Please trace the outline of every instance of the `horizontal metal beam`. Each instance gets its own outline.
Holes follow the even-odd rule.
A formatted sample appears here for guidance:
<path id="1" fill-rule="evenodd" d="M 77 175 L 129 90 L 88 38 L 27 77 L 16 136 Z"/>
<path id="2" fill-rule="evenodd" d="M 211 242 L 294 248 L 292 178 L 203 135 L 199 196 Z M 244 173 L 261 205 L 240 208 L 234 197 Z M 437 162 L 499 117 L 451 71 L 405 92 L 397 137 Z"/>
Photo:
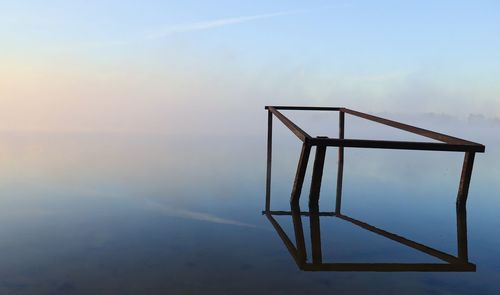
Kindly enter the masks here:
<path id="1" fill-rule="evenodd" d="M 342 108 L 340 107 L 319 107 L 301 106 L 266 106 L 265 109 L 267 109 L 270 107 L 272 107 L 278 110 L 303 110 L 322 111 L 338 111 Z"/>
<path id="2" fill-rule="evenodd" d="M 476 266 L 471 263 L 456 263 L 451 264 L 435 263 L 361 263 L 330 263 L 314 264 L 308 263 L 301 266 L 300 268 L 305 271 L 365 271 L 388 272 L 400 272 L 404 271 L 408 272 L 417 271 L 424 272 L 455 271 L 472 272 L 476 271 Z"/>
<path id="3" fill-rule="evenodd" d="M 486 150 L 484 145 L 421 128 L 383 118 L 341 107 L 318 107 L 296 106 L 266 106 L 265 108 L 273 114 L 298 137 L 301 141 L 316 145 L 337 146 L 341 145 L 345 147 L 371 148 L 394 149 L 420 150 L 443 151 L 476 152 L 482 153 Z M 313 138 L 284 115 L 277 109 L 288 110 L 306 110 L 329 111 L 340 111 L 355 116 L 386 125 L 409 132 L 440 141 L 444 143 L 426 142 L 394 141 L 374 140 L 346 139 L 323 139 Z"/>
<path id="4" fill-rule="evenodd" d="M 267 214 L 279 216 L 292 216 L 294 212 L 290 211 L 262 211 L 262 214 L 265 215 Z M 317 212 L 312 214 L 322 216 L 336 216 L 335 212 Z M 311 214 L 310 212 L 306 211 L 301 211 L 299 214 L 302 216 L 310 216 Z"/>
<path id="5" fill-rule="evenodd" d="M 302 141 L 305 142 L 307 138 L 307 140 L 312 138 L 311 136 L 304 131 L 280 112 L 273 107 L 270 107 L 272 106 L 266 108 L 272 113 L 287 127 Z"/>
<path id="6" fill-rule="evenodd" d="M 426 142 L 393 141 L 377 140 L 346 139 L 324 138 L 313 138 L 308 142 L 312 145 L 340 146 L 344 147 L 365 148 L 394 149 L 417 150 L 442 151 L 469 152 L 484 152 L 484 145 L 457 144 Z"/>
<path id="7" fill-rule="evenodd" d="M 471 145 L 482 146 L 484 151 L 484 147 L 480 144 L 462 139 L 439 133 L 425 129 L 401 123 L 383 118 L 364 113 L 349 109 L 343 107 L 342 111 L 349 114 L 369 120 L 393 127 L 399 129 L 416 134 L 429 138 L 444 142 L 451 144 Z"/>
<path id="8" fill-rule="evenodd" d="M 352 218 L 344 215 L 339 214 L 336 217 L 349 222 L 360 227 L 387 238 L 407 246 L 435 257 L 445 261 L 451 264 L 463 263 L 460 259 L 447 253 L 438 250 L 416 242 L 378 228 L 366 223 Z"/>

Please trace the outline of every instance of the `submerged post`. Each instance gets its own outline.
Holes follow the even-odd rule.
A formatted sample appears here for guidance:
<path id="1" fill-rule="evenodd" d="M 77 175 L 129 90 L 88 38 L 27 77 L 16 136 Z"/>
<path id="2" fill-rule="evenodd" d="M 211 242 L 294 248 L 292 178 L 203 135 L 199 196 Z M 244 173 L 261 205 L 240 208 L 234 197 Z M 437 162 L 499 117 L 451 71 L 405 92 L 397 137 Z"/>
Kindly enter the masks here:
<path id="1" fill-rule="evenodd" d="M 456 209 L 457 227 L 457 252 L 459 260 L 468 261 L 468 251 L 467 228 L 467 223 L 466 210 L 465 206 L 461 206 L 457 205 Z"/>
<path id="2" fill-rule="evenodd" d="M 325 157 L 326 149 L 326 145 L 316 145 L 316 151 L 315 158 L 312 175 L 309 199 L 309 207 L 316 208 L 318 207 L 322 179 Z"/>
<path id="3" fill-rule="evenodd" d="M 340 214 L 341 210 L 342 187 L 343 179 L 344 152 L 344 148 L 341 143 L 338 147 L 338 164 L 337 179 L 336 196 L 335 213 Z M 345 115 L 344 111 L 340 110 L 339 113 L 339 139 L 344 139 L 344 125 Z"/>
<path id="4" fill-rule="evenodd" d="M 473 166 L 475 154 L 474 152 L 465 152 L 464 160 L 462 170 L 460 182 L 456 202 L 457 206 L 464 207 L 465 209 L 469 189 L 470 181 L 472 173 Z"/>
<path id="5" fill-rule="evenodd" d="M 268 110 L 268 124 L 267 145 L 267 161 L 266 182 L 266 200 L 265 207 L 266 211 L 270 211 L 270 206 L 271 184 L 271 175 L 272 153 L 272 112 Z"/>
<path id="6" fill-rule="evenodd" d="M 304 265 L 307 260 L 307 255 L 306 251 L 304 234 L 303 229 L 302 222 L 299 205 L 292 205 L 291 211 L 294 231 L 296 243 L 296 247 L 297 253 L 296 255 L 299 265 Z"/>
<path id="7" fill-rule="evenodd" d="M 321 236 L 320 223 L 319 212 L 318 208 L 310 209 L 310 216 L 309 214 L 310 224 L 311 247 L 312 256 L 312 260 L 313 264 L 322 264 L 322 255 Z"/>
<path id="8" fill-rule="evenodd" d="M 303 143 L 301 152 L 295 177 L 291 195 L 290 202 L 293 205 L 297 205 L 299 201 L 302 188 L 307 167 L 307 165 L 310 153 L 311 146 L 307 143 Z"/>

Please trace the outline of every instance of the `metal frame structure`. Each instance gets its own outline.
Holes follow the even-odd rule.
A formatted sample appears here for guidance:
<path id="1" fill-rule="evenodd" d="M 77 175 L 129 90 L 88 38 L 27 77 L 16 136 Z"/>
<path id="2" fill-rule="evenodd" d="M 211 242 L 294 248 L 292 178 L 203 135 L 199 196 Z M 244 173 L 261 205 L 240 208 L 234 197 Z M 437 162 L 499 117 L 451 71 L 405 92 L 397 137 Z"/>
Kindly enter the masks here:
<path id="1" fill-rule="evenodd" d="M 484 145 L 398 122 L 379 117 L 342 107 L 316 107 L 294 106 L 266 106 L 265 108 L 268 112 L 267 163 L 266 200 L 265 210 L 270 211 L 271 177 L 272 153 L 272 131 L 273 115 L 277 118 L 303 142 L 291 194 L 290 201 L 291 205 L 298 205 L 301 193 L 310 153 L 312 146 L 316 147 L 309 198 L 309 207 L 318 207 L 326 149 L 330 146 L 338 147 L 338 165 L 335 213 L 340 215 L 344 158 L 344 148 L 370 148 L 439 151 L 465 152 L 465 154 L 456 202 L 457 207 L 465 208 L 468 194 L 475 153 L 482 153 L 486 150 Z M 344 130 L 345 114 L 362 118 L 436 140 L 441 142 L 424 142 L 400 141 L 349 139 L 345 138 Z M 339 138 L 313 137 L 306 132 L 281 113 L 280 110 L 330 111 L 339 111 Z"/>

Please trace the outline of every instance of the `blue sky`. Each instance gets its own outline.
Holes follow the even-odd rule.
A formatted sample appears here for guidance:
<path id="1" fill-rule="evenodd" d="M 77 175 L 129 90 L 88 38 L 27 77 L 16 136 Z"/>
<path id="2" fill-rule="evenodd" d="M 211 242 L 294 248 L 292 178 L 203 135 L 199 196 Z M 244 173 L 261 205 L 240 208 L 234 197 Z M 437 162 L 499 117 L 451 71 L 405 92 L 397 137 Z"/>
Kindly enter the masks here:
<path id="1" fill-rule="evenodd" d="M 195 120 L 191 128 L 208 121 L 223 126 L 223 116 L 244 106 L 254 110 L 268 104 L 340 105 L 359 108 L 369 112 L 431 112 L 467 116 L 471 113 L 500 118 L 500 4 L 496 1 L 220 1 L 9 1 L 0 5 L 0 62 L 4 65 L 0 70 L 0 105 L 3 129 L 24 130 L 151 130 L 187 119 Z"/>

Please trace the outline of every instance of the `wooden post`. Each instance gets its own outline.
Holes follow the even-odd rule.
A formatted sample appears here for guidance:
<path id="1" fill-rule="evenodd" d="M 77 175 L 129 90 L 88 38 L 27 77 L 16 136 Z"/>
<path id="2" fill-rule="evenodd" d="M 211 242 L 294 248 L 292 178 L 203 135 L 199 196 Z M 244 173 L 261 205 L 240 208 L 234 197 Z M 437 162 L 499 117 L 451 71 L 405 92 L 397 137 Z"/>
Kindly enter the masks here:
<path id="1" fill-rule="evenodd" d="M 467 223 L 466 210 L 465 206 L 456 205 L 457 228 L 457 240 L 458 258 L 466 262 L 468 261 L 468 251 L 467 228 Z"/>
<path id="2" fill-rule="evenodd" d="M 314 207 L 314 208 L 318 207 L 323 172 L 325 156 L 326 152 L 326 146 L 322 145 L 318 145 L 316 148 L 315 160 L 314 162 L 312 176 L 310 191 L 309 200 L 309 208 Z"/>
<path id="3" fill-rule="evenodd" d="M 462 170 L 461 176 L 457 198 L 456 202 L 457 206 L 460 206 L 465 208 L 469 189 L 470 182 L 473 166 L 475 154 L 474 152 L 465 152 L 464 160 Z"/>
<path id="4" fill-rule="evenodd" d="M 335 213 L 340 215 L 341 211 L 341 205 L 342 191 L 343 177 L 344 155 L 344 149 L 343 145 L 339 145 L 338 150 L 338 170 L 337 177 L 336 198 Z M 344 140 L 344 126 L 345 114 L 343 111 L 339 111 L 339 139 Z"/>
<path id="5" fill-rule="evenodd" d="M 266 197 L 265 210 L 268 211 L 270 210 L 270 206 L 271 184 L 271 175 L 272 153 L 272 112 L 268 110 L 268 124 L 267 145 L 267 161 L 266 182 Z"/>
<path id="6" fill-rule="evenodd" d="M 308 162 L 311 146 L 307 143 L 303 143 L 301 152 L 295 177 L 291 195 L 290 202 L 293 205 L 297 205 L 299 201 L 301 193 Z"/>

